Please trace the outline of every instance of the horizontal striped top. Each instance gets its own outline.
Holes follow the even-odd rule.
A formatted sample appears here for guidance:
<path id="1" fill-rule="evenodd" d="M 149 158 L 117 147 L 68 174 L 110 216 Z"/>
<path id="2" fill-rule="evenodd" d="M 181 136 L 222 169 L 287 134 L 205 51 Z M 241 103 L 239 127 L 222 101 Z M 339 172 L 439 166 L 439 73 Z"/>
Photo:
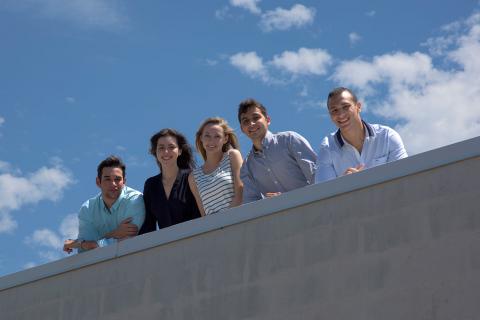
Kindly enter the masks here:
<path id="1" fill-rule="evenodd" d="M 234 195 L 234 185 L 232 171 L 230 161 L 229 153 L 224 153 L 219 165 L 214 171 L 209 174 L 204 174 L 202 167 L 197 168 L 193 170 L 193 174 L 201 199 L 204 209 L 206 215 L 216 213 L 229 207 Z"/>

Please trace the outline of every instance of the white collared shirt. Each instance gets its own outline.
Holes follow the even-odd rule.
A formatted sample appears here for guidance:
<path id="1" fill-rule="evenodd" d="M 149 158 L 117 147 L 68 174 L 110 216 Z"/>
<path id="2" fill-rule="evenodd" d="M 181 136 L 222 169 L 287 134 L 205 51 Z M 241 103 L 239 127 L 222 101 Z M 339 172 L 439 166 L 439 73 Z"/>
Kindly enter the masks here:
<path id="1" fill-rule="evenodd" d="M 366 169 L 400 159 L 404 158 L 408 156 L 400 136 L 396 131 L 386 126 L 375 124 L 369 124 L 364 121 L 365 137 L 361 153 L 344 139 L 339 130 L 330 134 L 323 139 L 317 156 L 317 167 L 315 181 L 317 183 L 332 179 L 343 175 L 348 168 L 364 165 L 364 169 Z"/>

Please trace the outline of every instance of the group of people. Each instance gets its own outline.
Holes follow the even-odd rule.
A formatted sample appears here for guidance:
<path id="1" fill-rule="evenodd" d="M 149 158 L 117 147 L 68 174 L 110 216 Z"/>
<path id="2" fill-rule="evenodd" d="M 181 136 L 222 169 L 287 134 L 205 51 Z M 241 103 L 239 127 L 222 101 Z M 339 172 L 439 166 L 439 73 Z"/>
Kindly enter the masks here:
<path id="1" fill-rule="evenodd" d="M 320 183 L 344 175 L 356 173 L 365 169 L 407 157 L 407 153 L 399 134 L 389 127 L 365 122 L 360 116 L 362 105 L 350 88 L 339 87 L 328 93 L 327 106 L 331 119 L 338 129 L 323 139 L 317 155 L 306 139 L 296 132 L 290 131 L 275 133 L 269 132 L 270 118 L 265 107 L 253 98 L 240 102 L 238 110 L 238 120 L 242 131 L 252 142 L 252 148 L 244 160 L 241 155 L 237 138 L 233 130 L 224 119 L 218 117 L 208 118 L 202 123 L 195 136 L 195 147 L 204 160 L 203 165 L 195 167 L 193 152 L 184 135 L 173 129 L 162 129 L 150 138 L 150 152 L 155 158 L 160 170 L 159 174 L 147 179 L 142 193 L 126 186 L 125 165 L 118 157 L 111 156 L 101 162 L 97 169 L 96 185 L 102 190 L 97 196 L 85 202 L 80 209 L 78 238 L 65 240 L 63 250 L 69 253 L 76 249 L 80 252 L 107 245 L 114 242 L 207 215 L 214 214 L 242 204 L 274 196 L 315 183 Z"/>

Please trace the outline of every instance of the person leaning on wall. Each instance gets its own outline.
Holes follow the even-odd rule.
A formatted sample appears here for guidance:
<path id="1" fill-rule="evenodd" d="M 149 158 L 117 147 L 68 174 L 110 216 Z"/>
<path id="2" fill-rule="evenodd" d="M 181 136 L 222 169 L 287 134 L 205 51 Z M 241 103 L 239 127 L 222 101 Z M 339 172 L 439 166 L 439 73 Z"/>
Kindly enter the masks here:
<path id="1" fill-rule="evenodd" d="M 242 159 L 237 138 L 234 132 L 225 119 L 218 117 L 207 118 L 200 126 L 196 134 L 196 147 L 204 161 L 203 165 L 193 170 L 189 178 L 189 184 L 196 199 L 202 215 L 207 215 L 217 213 L 241 204 L 242 198 L 243 184 L 240 178 L 240 170 L 242 163 Z"/>
<path id="2" fill-rule="evenodd" d="M 404 158 L 408 156 L 400 136 L 395 130 L 383 125 L 366 123 L 361 117 L 362 104 L 350 89 L 343 87 L 338 87 L 329 93 L 327 101 L 328 112 L 332 121 L 338 129 L 323 139 L 318 152 L 317 169 L 315 182 L 320 183 L 340 176 L 355 173 L 379 165 Z"/>
<path id="3" fill-rule="evenodd" d="M 145 182 L 143 194 L 146 212 L 145 222 L 140 230 L 140 234 L 146 233 L 160 229 L 196 218 L 201 216 L 194 197 L 188 183 L 188 176 L 195 165 L 191 148 L 184 135 L 176 130 L 169 128 L 165 128 L 154 134 L 150 139 L 150 154 L 154 156 L 160 170 L 158 175 L 148 178 Z"/>
<path id="4" fill-rule="evenodd" d="M 137 235 L 140 227 L 142 226 L 145 216 L 145 211 L 142 193 L 126 186 L 126 180 L 125 175 L 126 167 L 120 158 L 113 156 L 109 156 L 98 165 L 97 170 L 96 184 L 101 191 L 98 195 L 86 201 L 82 206 L 78 215 L 79 223 L 78 236 L 77 240 L 69 239 L 65 241 L 63 249 L 65 252 L 70 253 L 75 249 L 81 252 L 104 246 L 116 241 L 126 239 Z"/>
<path id="5" fill-rule="evenodd" d="M 297 133 L 292 131 L 273 133 L 268 130 L 271 120 L 265 107 L 259 102 L 253 99 L 248 99 L 241 102 L 238 108 L 238 118 L 242 131 L 252 142 L 252 148 L 246 157 L 241 170 L 241 178 L 244 184 L 243 203 L 246 203 L 281 194 L 314 183 L 316 155 L 309 143 L 304 137 Z"/>

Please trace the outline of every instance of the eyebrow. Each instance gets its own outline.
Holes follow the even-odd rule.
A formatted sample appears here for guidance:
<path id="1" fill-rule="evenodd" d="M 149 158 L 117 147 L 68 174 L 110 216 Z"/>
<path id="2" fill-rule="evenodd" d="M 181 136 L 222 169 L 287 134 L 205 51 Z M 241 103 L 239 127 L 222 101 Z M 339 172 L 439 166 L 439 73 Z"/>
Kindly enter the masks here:
<path id="1" fill-rule="evenodd" d="M 246 114 L 245 116 L 241 116 L 240 120 L 242 121 L 244 120 L 248 120 L 249 118 Z M 256 112 L 252 114 L 251 117 L 252 117 L 256 115 L 260 115 L 260 113 Z"/>
<path id="2" fill-rule="evenodd" d="M 108 178 L 112 177 L 117 178 L 117 177 L 124 178 L 122 176 L 118 175 L 112 175 L 114 176 L 108 175 L 103 175 L 102 178 Z"/>

